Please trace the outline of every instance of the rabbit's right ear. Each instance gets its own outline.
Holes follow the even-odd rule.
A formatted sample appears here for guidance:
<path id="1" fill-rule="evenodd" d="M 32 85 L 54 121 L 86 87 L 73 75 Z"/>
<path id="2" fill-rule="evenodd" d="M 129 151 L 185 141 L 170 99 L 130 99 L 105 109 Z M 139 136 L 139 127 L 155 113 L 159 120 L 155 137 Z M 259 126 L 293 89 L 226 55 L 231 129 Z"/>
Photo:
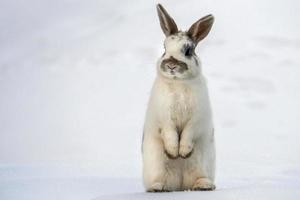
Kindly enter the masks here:
<path id="1" fill-rule="evenodd" d="M 170 16 L 167 12 L 163 7 L 161 4 L 157 4 L 157 10 L 160 22 L 160 25 L 165 35 L 168 36 L 172 34 L 174 34 L 178 32 L 178 30 L 177 26 L 175 22 Z"/>

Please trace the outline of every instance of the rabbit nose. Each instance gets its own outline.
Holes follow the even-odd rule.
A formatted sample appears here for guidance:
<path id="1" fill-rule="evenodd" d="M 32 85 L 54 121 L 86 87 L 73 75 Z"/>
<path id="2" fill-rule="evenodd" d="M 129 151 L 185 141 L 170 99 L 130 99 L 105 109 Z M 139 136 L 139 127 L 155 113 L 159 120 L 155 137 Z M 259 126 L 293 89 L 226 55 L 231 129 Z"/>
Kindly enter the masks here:
<path id="1" fill-rule="evenodd" d="M 176 67 L 176 65 L 167 65 L 168 68 L 172 70 L 174 70 Z"/>

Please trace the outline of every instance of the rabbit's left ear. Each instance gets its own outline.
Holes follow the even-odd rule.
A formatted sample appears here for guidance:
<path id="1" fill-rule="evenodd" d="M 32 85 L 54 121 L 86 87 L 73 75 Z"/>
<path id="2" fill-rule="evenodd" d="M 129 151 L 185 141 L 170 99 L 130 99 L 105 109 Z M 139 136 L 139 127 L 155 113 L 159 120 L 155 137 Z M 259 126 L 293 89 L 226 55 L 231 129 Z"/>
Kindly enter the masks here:
<path id="1" fill-rule="evenodd" d="M 208 15 L 200 19 L 191 26 L 187 33 L 196 44 L 206 37 L 210 31 L 214 21 L 214 17 L 212 15 Z"/>
<path id="2" fill-rule="evenodd" d="M 161 4 L 157 4 L 157 10 L 160 22 L 160 25 L 165 35 L 168 36 L 172 34 L 174 34 L 178 32 L 178 30 L 177 26 L 175 22 L 170 16 Z"/>

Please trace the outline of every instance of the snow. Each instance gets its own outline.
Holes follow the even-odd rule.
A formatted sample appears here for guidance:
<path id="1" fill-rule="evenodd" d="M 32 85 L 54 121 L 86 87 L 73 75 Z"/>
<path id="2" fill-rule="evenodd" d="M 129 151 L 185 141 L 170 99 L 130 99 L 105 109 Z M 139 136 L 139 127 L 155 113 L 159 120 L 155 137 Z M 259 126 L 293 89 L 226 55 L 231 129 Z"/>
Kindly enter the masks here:
<path id="1" fill-rule="evenodd" d="M 299 143 L 300 95 L 300 25 L 299 16 L 300 2 L 293 0 L 219 1 L 201 0 L 161 2 L 175 19 L 179 27 L 185 29 L 202 16 L 212 13 L 216 19 L 212 32 L 197 48 L 197 52 L 202 60 L 204 73 L 208 80 L 215 120 L 217 148 L 217 190 L 213 192 L 177 192 L 158 194 L 144 193 L 141 177 L 141 139 L 144 115 L 150 90 L 155 74 L 155 63 L 163 51 L 162 42 L 163 38 L 155 8 L 156 1 L 122 0 L 101 1 L 91 0 L 87 1 L 49 0 L 40 1 L 2 0 L 0 4 L 0 191 L 0 200 L 39 199 L 125 199 L 296 199 L 300 197 L 300 147 Z"/>

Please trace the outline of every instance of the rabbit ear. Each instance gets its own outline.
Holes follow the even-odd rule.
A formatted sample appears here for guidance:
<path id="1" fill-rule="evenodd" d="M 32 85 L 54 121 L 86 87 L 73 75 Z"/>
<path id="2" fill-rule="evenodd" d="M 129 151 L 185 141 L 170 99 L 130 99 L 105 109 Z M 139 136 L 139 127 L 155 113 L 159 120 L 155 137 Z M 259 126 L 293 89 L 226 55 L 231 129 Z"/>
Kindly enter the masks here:
<path id="1" fill-rule="evenodd" d="M 214 21 L 214 17 L 212 15 L 208 15 L 200 19 L 191 26 L 187 33 L 192 39 L 196 44 L 207 36 L 210 31 Z"/>
<path id="2" fill-rule="evenodd" d="M 177 26 L 175 22 L 170 16 L 167 12 L 163 7 L 161 4 L 157 4 L 157 10 L 160 22 L 160 25 L 165 35 L 168 36 L 170 35 L 178 32 L 178 30 Z"/>

